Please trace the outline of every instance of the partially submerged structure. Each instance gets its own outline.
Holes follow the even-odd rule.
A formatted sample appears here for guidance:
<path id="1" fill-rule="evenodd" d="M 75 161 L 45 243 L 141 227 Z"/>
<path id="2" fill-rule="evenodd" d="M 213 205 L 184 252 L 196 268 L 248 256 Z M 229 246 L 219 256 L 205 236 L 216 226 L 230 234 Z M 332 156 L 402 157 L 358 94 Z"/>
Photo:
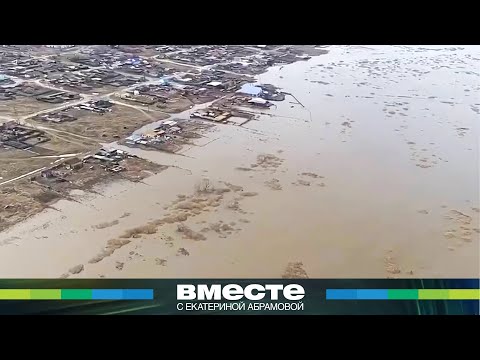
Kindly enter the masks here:
<path id="1" fill-rule="evenodd" d="M 212 121 L 216 122 L 227 123 L 227 119 L 232 116 L 232 113 L 228 111 L 223 110 L 217 107 L 211 107 L 204 110 L 200 110 L 195 112 L 190 115 L 191 118 L 198 118 L 204 120 Z"/>
<path id="2" fill-rule="evenodd" d="M 247 95 L 258 98 L 262 98 L 266 100 L 273 101 L 283 101 L 285 98 L 285 94 L 277 89 L 275 86 L 268 84 L 262 84 L 258 85 L 251 83 L 247 83 L 242 86 L 236 93 Z"/>
<path id="3" fill-rule="evenodd" d="M 94 154 L 85 156 L 82 161 L 85 163 L 90 164 L 96 163 L 99 164 L 107 170 L 116 173 L 124 170 L 124 167 L 121 166 L 121 161 L 131 156 L 131 155 L 124 151 L 116 149 L 107 149 L 103 148 Z"/>
<path id="4" fill-rule="evenodd" d="M 152 130 L 141 133 L 136 133 L 126 138 L 124 142 L 127 146 L 138 146 L 147 149 L 155 149 L 174 153 L 180 150 L 185 143 L 190 143 L 190 139 L 202 137 L 200 136 L 197 131 L 213 126 L 199 122 L 180 119 L 175 119 L 173 120 L 166 120 L 159 122 L 157 126 Z"/>

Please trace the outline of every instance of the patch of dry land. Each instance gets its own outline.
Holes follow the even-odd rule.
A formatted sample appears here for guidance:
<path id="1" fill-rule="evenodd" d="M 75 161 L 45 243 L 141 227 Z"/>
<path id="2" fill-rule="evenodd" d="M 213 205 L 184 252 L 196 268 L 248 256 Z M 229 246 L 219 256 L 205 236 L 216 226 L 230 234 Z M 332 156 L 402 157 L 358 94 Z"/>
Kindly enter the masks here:
<path id="1" fill-rule="evenodd" d="M 100 188 L 111 182 L 120 180 L 132 182 L 139 182 L 149 176 L 158 173 L 166 167 L 136 158 L 127 158 L 121 162 L 122 171 L 117 173 L 107 170 L 102 163 L 83 163 L 80 158 L 71 157 L 52 164 L 50 159 L 29 160 L 24 162 L 30 166 L 36 162 L 38 166 L 45 165 L 41 168 L 52 168 L 56 175 L 49 178 L 42 176 L 47 174 L 47 170 L 34 173 L 19 180 L 5 184 L 0 187 L 0 231 L 25 220 L 47 208 L 55 209 L 55 204 L 58 200 L 62 199 L 76 203 L 80 202 L 72 191 L 79 193 L 101 194 Z M 17 174 L 16 170 L 8 175 Z M 80 169 L 77 164 L 82 164 Z"/>
<path id="2" fill-rule="evenodd" d="M 69 114 L 78 118 L 72 121 L 52 124 L 52 123 L 37 120 L 31 122 L 40 125 L 48 126 L 56 130 L 60 130 L 71 133 L 98 140 L 106 143 L 117 140 L 129 135 L 139 128 L 156 120 L 168 119 L 168 115 L 157 113 L 153 116 L 147 112 L 138 110 L 131 107 L 116 104 L 112 107 L 112 111 L 101 114 L 86 110 L 72 110 Z"/>
<path id="3" fill-rule="evenodd" d="M 55 104 L 51 104 L 46 102 L 36 100 L 34 97 L 17 96 L 15 99 L 9 100 L 0 100 L 0 116 L 10 116 L 16 118 L 28 115 L 51 108 L 55 107 Z"/>

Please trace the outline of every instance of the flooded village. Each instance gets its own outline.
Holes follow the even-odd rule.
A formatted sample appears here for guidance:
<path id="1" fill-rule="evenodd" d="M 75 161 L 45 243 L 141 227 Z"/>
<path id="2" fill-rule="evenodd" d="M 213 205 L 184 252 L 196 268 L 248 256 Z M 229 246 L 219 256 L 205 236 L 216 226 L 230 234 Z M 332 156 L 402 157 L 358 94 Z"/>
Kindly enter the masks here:
<path id="1" fill-rule="evenodd" d="M 7 46 L 0 46 L 0 273 L 5 277 L 83 277 L 140 278 L 183 277 L 303 278 L 310 277 L 477 277 L 480 255 L 478 153 L 480 72 L 480 47 L 322 46 L 307 45 L 197 46 Z"/>

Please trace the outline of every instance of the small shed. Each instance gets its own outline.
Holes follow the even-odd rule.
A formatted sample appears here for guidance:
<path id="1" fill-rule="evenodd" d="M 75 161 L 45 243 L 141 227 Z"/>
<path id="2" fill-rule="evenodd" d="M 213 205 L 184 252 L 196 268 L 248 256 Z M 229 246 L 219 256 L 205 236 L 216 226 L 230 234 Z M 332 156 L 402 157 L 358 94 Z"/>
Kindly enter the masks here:
<path id="1" fill-rule="evenodd" d="M 247 102 L 249 103 L 258 106 L 267 107 L 271 104 L 266 100 L 261 98 L 253 98 Z"/>
<path id="2" fill-rule="evenodd" d="M 213 81 L 206 84 L 208 86 L 216 87 L 220 87 L 222 84 L 222 82 L 217 81 Z"/>

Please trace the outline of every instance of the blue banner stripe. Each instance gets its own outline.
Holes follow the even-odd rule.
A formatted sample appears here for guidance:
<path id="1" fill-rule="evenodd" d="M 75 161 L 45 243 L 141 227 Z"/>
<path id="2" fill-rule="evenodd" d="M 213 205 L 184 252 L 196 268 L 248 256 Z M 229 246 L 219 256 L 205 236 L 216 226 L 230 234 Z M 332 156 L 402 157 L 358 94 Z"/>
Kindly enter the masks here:
<path id="1" fill-rule="evenodd" d="M 122 300 L 123 298 L 123 290 L 119 289 L 92 289 L 92 300 Z"/>
<path id="2" fill-rule="evenodd" d="M 326 292 L 326 299 L 329 300 L 353 300 L 357 299 L 357 292 L 356 290 L 348 289 L 327 289 Z"/>
<path id="3" fill-rule="evenodd" d="M 153 289 L 130 289 L 126 290 L 123 290 L 123 298 L 121 299 L 128 300 L 153 300 L 154 298 Z"/>
<path id="4" fill-rule="evenodd" d="M 376 300 L 374 299 L 383 300 L 388 300 L 388 290 L 380 289 L 358 289 L 357 292 L 357 299 L 360 300 Z"/>

